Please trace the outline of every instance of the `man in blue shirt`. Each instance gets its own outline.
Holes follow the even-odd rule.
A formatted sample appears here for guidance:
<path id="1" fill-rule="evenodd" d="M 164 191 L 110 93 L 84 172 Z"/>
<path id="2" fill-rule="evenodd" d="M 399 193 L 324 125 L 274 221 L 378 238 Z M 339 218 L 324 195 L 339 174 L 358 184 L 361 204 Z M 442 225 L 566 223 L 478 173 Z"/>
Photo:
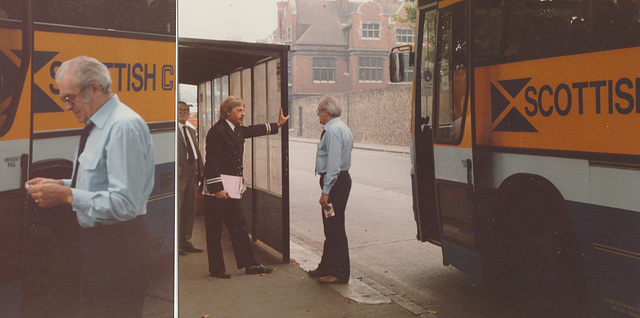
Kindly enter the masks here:
<path id="1" fill-rule="evenodd" d="M 351 179 L 348 171 L 351 164 L 351 153 L 353 146 L 353 138 L 351 130 L 340 118 L 341 108 L 339 101 L 333 97 L 325 97 L 320 102 L 317 109 L 320 123 L 324 125 L 324 130 L 317 146 L 316 171 L 320 176 L 320 186 L 322 190 L 319 202 L 322 208 L 322 214 L 325 236 L 324 251 L 318 268 L 309 272 L 311 277 L 319 277 L 319 281 L 330 284 L 343 283 L 348 283 L 350 272 L 350 266 L 347 237 L 345 227 L 345 211 L 351 187 Z"/>
<path id="2" fill-rule="evenodd" d="M 95 59 L 82 56 L 63 63 L 56 74 L 56 79 L 66 110 L 74 113 L 80 123 L 86 124 L 76 158 L 73 179 L 67 180 L 37 178 L 27 181 L 25 187 L 38 206 L 45 207 L 66 204 L 71 205 L 81 229 L 81 249 L 82 256 L 80 317 L 141 317 L 144 298 L 148 277 L 148 267 L 151 256 L 151 242 L 149 233 L 142 216 L 146 214 L 146 205 L 154 183 L 154 157 L 151 136 L 147 125 L 140 116 L 120 101 L 111 90 L 111 80 L 109 72 L 105 65 Z"/>

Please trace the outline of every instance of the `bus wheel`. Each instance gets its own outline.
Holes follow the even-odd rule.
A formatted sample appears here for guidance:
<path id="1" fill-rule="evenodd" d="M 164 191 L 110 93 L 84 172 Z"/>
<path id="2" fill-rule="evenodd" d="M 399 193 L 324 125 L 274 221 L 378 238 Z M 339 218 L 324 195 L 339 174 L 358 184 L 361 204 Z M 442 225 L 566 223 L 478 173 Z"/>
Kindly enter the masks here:
<path id="1" fill-rule="evenodd" d="M 562 271 L 560 258 L 564 252 L 557 239 L 554 234 L 549 230 L 542 229 L 542 230 L 535 229 L 524 237 L 520 251 L 520 258 L 521 280 L 524 286 L 537 291 L 547 291 L 554 288 L 558 281 L 563 275 Z"/>
<path id="2" fill-rule="evenodd" d="M 510 272 L 518 286 L 534 291 L 550 291 L 565 282 L 565 278 L 579 265 L 579 254 L 576 249 L 577 245 L 572 237 L 570 223 L 565 205 L 564 200 L 553 186 L 542 179 L 527 175 L 523 175 L 513 179 L 503 187 L 503 201 L 504 207 L 502 221 L 500 225 L 504 251 L 501 255 L 504 259 L 505 265 L 502 272 Z M 577 256 L 578 264 L 574 264 Z"/>
<path id="3" fill-rule="evenodd" d="M 533 291 L 557 292 L 566 287 L 575 277 L 575 272 L 580 272 L 580 262 L 579 249 L 568 222 L 565 209 L 562 202 L 546 192 L 533 190 L 530 194 L 539 194 L 537 195 L 521 197 L 518 210 L 526 217 L 519 223 L 514 256 L 516 260 L 519 281 L 524 288 Z"/>
<path id="4" fill-rule="evenodd" d="M 517 226 L 516 231 L 521 233 L 515 240 L 514 258 L 517 286 L 521 287 L 520 300 L 524 304 L 535 304 L 534 307 L 544 311 L 544 307 L 553 303 L 559 306 L 553 311 L 562 313 L 561 317 L 588 317 L 588 303 L 581 261 L 580 249 L 569 222 L 566 210 L 559 199 L 554 200 L 547 196 L 533 196 L 523 200 L 519 211 L 527 213 L 527 217 Z M 539 198 L 548 198 L 545 201 Z"/>

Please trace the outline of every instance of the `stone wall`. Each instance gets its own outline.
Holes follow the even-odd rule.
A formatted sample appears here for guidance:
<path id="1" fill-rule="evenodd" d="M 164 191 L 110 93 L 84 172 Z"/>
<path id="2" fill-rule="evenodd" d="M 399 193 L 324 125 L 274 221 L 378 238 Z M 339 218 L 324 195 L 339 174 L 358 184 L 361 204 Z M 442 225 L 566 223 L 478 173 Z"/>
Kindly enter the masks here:
<path id="1" fill-rule="evenodd" d="M 399 84 L 383 88 L 350 92 L 348 96 L 344 93 L 330 94 L 340 100 L 342 104 L 342 120 L 350 126 L 354 136 L 354 141 L 359 142 L 407 146 L 410 140 L 411 98 L 411 86 L 406 84 Z M 307 138 L 319 138 L 323 128 L 319 123 L 316 109 L 319 102 L 324 96 L 311 96 L 291 100 L 289 105 L 291 117 L 290 127 L 292 135 Z"/>

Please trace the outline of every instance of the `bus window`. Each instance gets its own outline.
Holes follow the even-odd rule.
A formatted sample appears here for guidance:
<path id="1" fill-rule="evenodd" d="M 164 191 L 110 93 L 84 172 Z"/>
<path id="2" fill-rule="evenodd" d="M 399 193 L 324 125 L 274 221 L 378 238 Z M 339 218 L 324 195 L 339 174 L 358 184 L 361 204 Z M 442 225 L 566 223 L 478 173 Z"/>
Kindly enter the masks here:
<path id="1" fill-rule="evenodd" d="M 431 112 L 433 104 L 433 71 L 435 63 L 435 36 L 428 36 L 435 34 L 434 30 L 435 18 L 435 10 L 425 12 L 424 19 L 424 24 L 421 29 L 423 34 L 421 51 L 421 59 L 420 68 L 422 75 L 417 78 L 423 78 L 419 81 L 420 85 L 420 105 L 419 114 L 416 114 L 424 124 L 428 124 L 431 116 Z M 418 129 L 421 127 L 415 127 Z"/>
<path id="2" fill-rule="evenodd" d="M 594 49 L 599 50 L 613 49 L 636 46 L 640 43 L 640 0 L 610 0 L 606 1 L 595 1 L 593 11 L 593 29 L 595 32 L 594 38 L 597 42 L 593 44 Z"/>
<path id="3" fill-rule="evenodd" d="M 474 61 L 479 65 L 487 65 L 581 53 L 630 47 L 640 43 L 640 0 L 610 0 L 594 1 L 580 0 L 538 1 L 527 0 L 523 1 L 506 1 L 501 3 L 494 1 L 479 1 L 473 12 Z"/>
<path id="4" fill-rule="evenodd" d="M 147 0 L 123 0 L 101 1 L 67 0 L 58 1 L 42 0 L 34 0 L 34 18 L 36 22 L 42 22 L 56 24 L 128 31 L 175 35 L 175 12 L 176 0 L 154 0 L 149 5 Z"/>
<path id="5" fill-rule="evenodd" d="M 443 12 L 440 17 L 438 64 L 437 82 L 438 88 L 438 99 L 436 115 L 436 121 L 435 138 L 439 140 L 446 140 L 455 141 L 461 137 L 461 129 L 463 122 L 464 107 L 466 102 L 467 78 L 467 15 L 464 7 L 458 7 L 451 11 Z"/>

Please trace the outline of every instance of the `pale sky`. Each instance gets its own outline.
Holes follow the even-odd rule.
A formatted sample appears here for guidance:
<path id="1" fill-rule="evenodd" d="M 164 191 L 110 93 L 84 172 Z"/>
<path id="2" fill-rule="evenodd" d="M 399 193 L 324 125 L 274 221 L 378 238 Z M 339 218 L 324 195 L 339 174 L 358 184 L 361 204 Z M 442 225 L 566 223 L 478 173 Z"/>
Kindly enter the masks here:
<path id="1" fill-rule="evenodd" d="M 178 0 L 178 36 L 185 37 L 252 42 L 267 37 L 277 28 L 277 3 L 283 0 Z"/>

